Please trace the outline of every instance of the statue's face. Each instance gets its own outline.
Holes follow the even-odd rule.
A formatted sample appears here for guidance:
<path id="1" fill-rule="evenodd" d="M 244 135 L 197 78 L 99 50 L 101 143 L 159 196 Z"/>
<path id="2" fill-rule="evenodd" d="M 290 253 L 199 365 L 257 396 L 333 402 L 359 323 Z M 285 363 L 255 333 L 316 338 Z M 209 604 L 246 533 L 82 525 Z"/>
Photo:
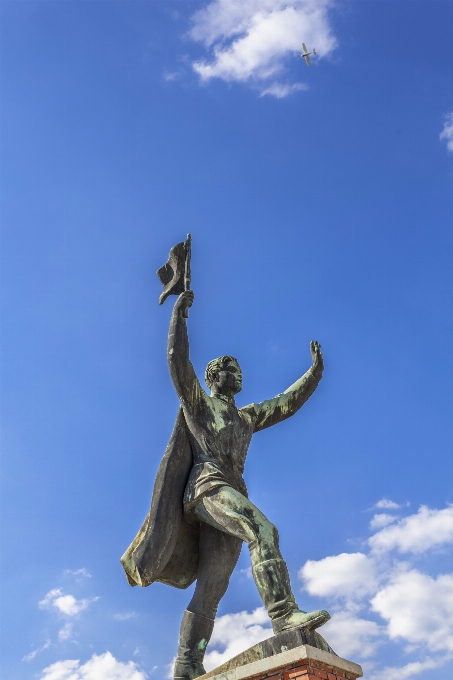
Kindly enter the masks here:
<path id="1" fill-rule="evenodd" d="M 242 373 L 238 363 L 231 361 L 224 365 L 220 371 L 218 372 L 216 382 L 215 380 L 216 391 L 227 394 L 238 394 L 242 389 Z"/>

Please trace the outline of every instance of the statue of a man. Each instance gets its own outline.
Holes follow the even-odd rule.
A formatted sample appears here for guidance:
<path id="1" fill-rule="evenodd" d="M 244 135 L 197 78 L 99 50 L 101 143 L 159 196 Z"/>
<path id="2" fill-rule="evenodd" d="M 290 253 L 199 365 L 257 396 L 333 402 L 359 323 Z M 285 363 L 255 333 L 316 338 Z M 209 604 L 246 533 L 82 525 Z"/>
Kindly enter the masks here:
<path id="1" fill-rule="evenodd" d="M 168 361 L 172 380 L 181 404 L 172 437 L 157 473 L 151 508 L 138 534 L 121 559 L 130 585 L 148 586 L 156 580 L 178 588 L 186 588 L 196 579 L 196 588 L 182 620 L 177 658 L 174 671 L 174 680 L 193 680 L 204 674 L 203 658 L 212 633 L 217 607 L 226 590 L 244 541 L 250 549 L 253 577 L 276 633 L 303 626 L 312 630 L 324 624 L 331 617 L 324 609 L 308 613 L 299 609 L 292 592 L 287 568 L 280 551 L 277 529 L 249 499 L 242 475 L 248 449 L 253 433 L 279 423 L 297 412 L 315 390 L 322 376 L 323 362 L 320 344 L 311 341 L 312 367 L 284 392 L 272 399 L 237 409 L 234 396 L 242 389 L 242 374 L 237 360 L 229 355 L 210 361 L 206 369 L 205 380 L 211 392 L 207 394 L 201 386 L 190 360 L 186 320 L 195 296 L 191 290 L 184 290 L 176 301 L 171 319 L 168 340 Z"/>
<path id="2" fill-rule="evenodd" d="M 298 607 L 291 589 L 288 571 L 280 551 L 277 529 L 247 497 L 247 490 L 242 476 L 247 452 L 253 433 L 279 423 L 297 412 L 315 390 L 322 376 L 323 362 L 320 345 L 312 340 L 310 347 L 313 364 L 306 373 L 283 393 L 272 399 L 237 409 L 234 396 L 242 390 L 242 374 L 237 360 L 228 355 L 209 362 L 204 378 L 212 393 L 208 395 L 202 388 L 190 360 L 185 316 L 195 297 L 191 290 L 181 293 L 175 304 L 170 326 L 168 345 L 168 360 L 172 380 L 181 403 L 188 429 L 193 458 L 193 464 L 185 489 L 183 502 L 185 521 L 199 526 L 199 557 L 197 583 L 194 594 L 183 616 L 174 678 L 192 680 L 205 672 L 202 663 L 206 646 L 211 636 L 218 605 L 226 590 L 240 553 L 242 542 L 247 542 L 250 552 L 253 576 L 260 595 L 271 619 L 275 634 L 302 625 L 314 630 L 331 618 L 326 611 L 303 612 Z"/>

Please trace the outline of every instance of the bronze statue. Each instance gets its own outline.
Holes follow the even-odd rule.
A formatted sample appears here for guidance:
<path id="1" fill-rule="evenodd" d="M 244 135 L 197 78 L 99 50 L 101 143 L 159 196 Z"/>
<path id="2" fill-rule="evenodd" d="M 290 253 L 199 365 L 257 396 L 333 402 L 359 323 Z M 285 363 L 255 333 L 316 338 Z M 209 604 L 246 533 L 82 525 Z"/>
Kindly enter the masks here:
<path id="1" fill-rule="evenodd" d="M 242 390 L 242 374 L 237 360 L 230 356 L 223 356 L 210 362 L 206 368 L 205 379 L 210 395 L 203 390 L 190 361 L 186 319 L 195 294 L 190 290 L 190 241 L 172 248 L 168 264 L 158 272 L 166 289 L 160 298 L 179 292 L 171 319 L 168 340 L 168 361 L 172 380 L 181 403 L 173 433 L 157 474 L 150 511 L 136 538 L 121 559 L 130 584 L 146 586 L 156 580 L 179 588 L 186 588 L 197 578 L 195 591 L 182 620 L 177 658 L 174 673 L 175 680 L 193 680 L 204 674 L 203 657 L 213 629 L 218 603 L 225 593 L 244 541 L 248 544 L 255 583 L 271 619 L 274 634 L 301 626 L 312 631 L 330 619 L 329 614 L 323 610 L 307 613 L 299 609 L 291 589 L 288 570 L 280 552 L 277 529 L 249 499 L 242 475 L 247 452 L 253 433 L 279 423 L 297 412 L 315 390 L 322 376 L 323 362 L 320 344 L 313 340 L 310 344 L 312 367 L 283 393 L 269 400 L 237 408 L 234 397 Z"/>

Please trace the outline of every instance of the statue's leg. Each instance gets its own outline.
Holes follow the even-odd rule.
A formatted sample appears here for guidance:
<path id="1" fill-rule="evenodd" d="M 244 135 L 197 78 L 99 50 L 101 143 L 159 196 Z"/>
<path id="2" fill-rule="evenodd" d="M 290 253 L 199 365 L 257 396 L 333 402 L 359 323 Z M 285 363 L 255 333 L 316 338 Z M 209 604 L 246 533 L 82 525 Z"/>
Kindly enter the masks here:
<path id="1" fill-rule="evenodd" d="M 175 679 L 193 680 L 204 674 L 203 660 L 207 644 L 211 636 L 218 604 L 225 593 L 232 573 L 239 557 L 242 544 L 242 540 L 218 530 L 202 522 L 200 527 L 198 576 L 195 591 L 191 601 L 183 616 L 181 625 L 177 659 L 175 664 L 174 675 Z"/>
<path id="2" fill-rule="evenodd" d="M 278 530 L 254 504 L 239 492 L 228 486 L 223 486 L 206 495 L 196 506 L 194 512 L 199 519 L 248 543 L 251 556 L 253 576 L 259 592 L 271 619 L 274 632 L 278 632 L 299 626 L 305 626 L 314 630 L 329 620 L 330 616 L 326 611 L 320 610 L 309 613 L 300 610 L 292 593 L 288 571 L 279 549 Z"/>
<path id="3" fill-rule="evenodd" d="M 241 539 L 217 529 L 202 521 L 200 528 L 199 553 L 199 562 L 196 586 L 192 599 L 188 607 L 189 611 L 214 619 L 216 615 L 218 604 L 226 592 L 231 575 L 237 563 L 243 542 Z"/>

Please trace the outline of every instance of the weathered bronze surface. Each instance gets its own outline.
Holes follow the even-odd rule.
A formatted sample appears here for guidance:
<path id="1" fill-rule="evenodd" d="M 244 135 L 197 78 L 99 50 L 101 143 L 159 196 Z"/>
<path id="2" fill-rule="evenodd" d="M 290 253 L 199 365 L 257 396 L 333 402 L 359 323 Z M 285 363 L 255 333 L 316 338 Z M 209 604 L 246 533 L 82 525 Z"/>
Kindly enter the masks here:
<path id="1" fill-rule="evenodd" d="M 320 345 L 315 340 L 310 343 L 312 365 L 304 375 L 282 393 L 272 399 L 238 408 L 234 397 L 242 390 L 242 375 L 237 359 L 228 355 L 209 362 L 204 376 L 211 394 L 204 391 L 190 361 L 186 317 L 195 297 L 190 286 L 190 239 L 171 250 L 169 261 L 158 273 L 164 287 L 160 303 L 170 294 L 179 294 L 171 317 L 167 355 L 171 378 L 181 403 L 172 436 L 157 473 L 150 510 L 138 534 L 121 559 L 130 585 L 148 586 L 156 580 L 178 588 L 186 588 L 196 579 L 196 589 L 182 620 L 175 678 L 192 680 L 205 673 L 202 662 L 211 633 L 218 605 L 226 590 L 244 541 L 248 544 L 255 583 L 271 619 L 274 633 L 282 635 L 295 630 L 304 631 L 289 637 L 309 636 L 311 646 L 328 645 L 314 630 L 331 618 L 324 610 L 307 613 L 298 608 L 291 590 L 288 570 L 280 552 L 277 529 L 249 499 L 242 475 L 248 449 L 253 433 L 279 423 L 297 412 L 317 388 L 324 368 Z"/>

